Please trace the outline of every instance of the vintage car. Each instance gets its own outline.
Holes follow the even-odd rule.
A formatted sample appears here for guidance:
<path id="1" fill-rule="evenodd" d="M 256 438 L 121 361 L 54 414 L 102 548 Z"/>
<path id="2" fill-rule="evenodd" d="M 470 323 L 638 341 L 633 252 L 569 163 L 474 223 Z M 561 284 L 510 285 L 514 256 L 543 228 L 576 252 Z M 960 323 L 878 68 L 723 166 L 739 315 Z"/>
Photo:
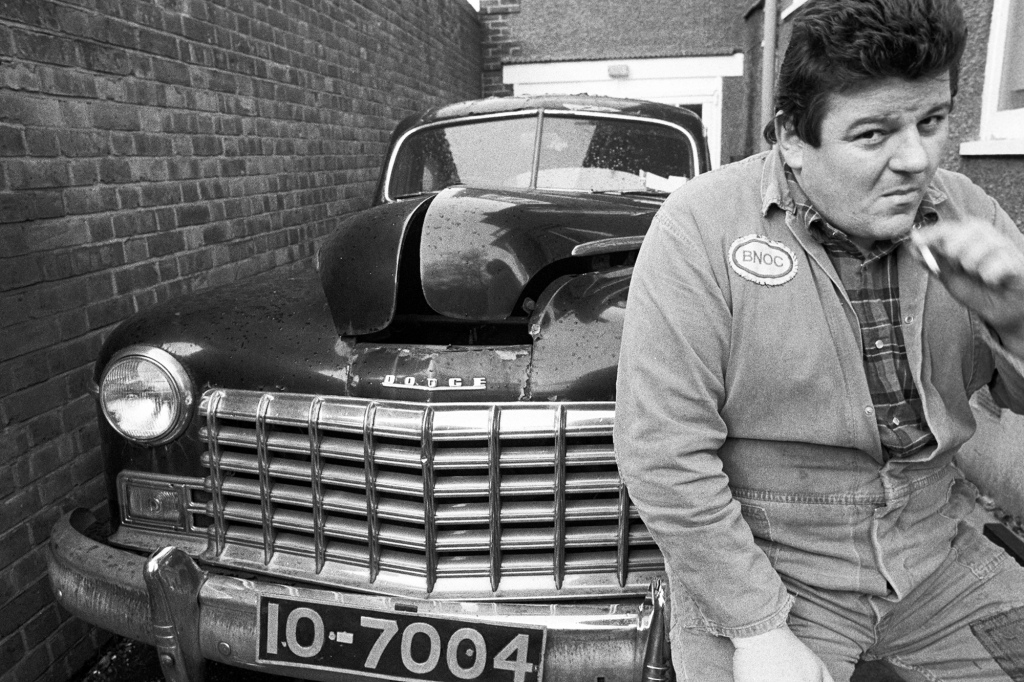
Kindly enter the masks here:
<path id="1" fill-rule="evenodd" d="M 305 679 L 549 682 L 668 679 L 662 557 L 632 506 L 614 465 L 611 436 L 618 346 L 632 263 L 653 216 L 669 192 L 710 166 L 699 116 L 683 108 L 646 102 L 578 96 L 487 99 L 444 106 L 403 121 L 393 136 L 372 207 L 342 221 L 322 245 L 307 275 L 288 278 L 272 273 L 178 299 L 133 316 L 112 333 L 95 367 L 96 392 L 109 479 L 112 534 L 89 532 L 95 521 L 82 509 L 63 517 L 52 533 L 49 569 L 55 596 L 68 611 L 107 630 L 155 645 L 167 680 L 201 680 L 206 660 Z"/>

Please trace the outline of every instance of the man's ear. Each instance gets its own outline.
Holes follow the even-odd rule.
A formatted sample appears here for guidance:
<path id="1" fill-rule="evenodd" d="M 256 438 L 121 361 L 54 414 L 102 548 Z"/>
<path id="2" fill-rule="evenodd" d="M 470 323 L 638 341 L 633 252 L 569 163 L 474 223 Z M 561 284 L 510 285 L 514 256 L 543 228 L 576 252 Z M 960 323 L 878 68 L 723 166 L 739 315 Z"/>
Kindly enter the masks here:
<path id="1" fill-rule="evenodd" d="M 799 172 L 802 168 L 803 154 L 806 144 L 797 133 L 791 119 L 778 115 L 775 120 L 775 134 L 785 163 L 795 171 Z"/>

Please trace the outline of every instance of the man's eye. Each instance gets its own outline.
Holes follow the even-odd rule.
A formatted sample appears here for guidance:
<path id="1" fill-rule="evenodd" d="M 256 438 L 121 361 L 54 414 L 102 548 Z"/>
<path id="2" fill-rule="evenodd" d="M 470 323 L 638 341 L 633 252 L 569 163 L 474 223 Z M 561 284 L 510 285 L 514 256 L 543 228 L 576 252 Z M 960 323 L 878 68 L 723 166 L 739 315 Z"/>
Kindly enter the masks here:
<path id="1" fill-rule="evenodd" d="M 924 130 L 933 130 L 939 128 L 945 120 L 946 117 L 942 115 L 934 115 L 936 116 L 931 116 L 924 119 L 920 122 L 919 127 Z"/>
<path id="2" fill-rule="evenodd" d="M 877 142 L 881 140 L 884 134 L 882 130 L 874 129 L 861 132 L 857 136 L 858 140 L 869 142 Z"/>

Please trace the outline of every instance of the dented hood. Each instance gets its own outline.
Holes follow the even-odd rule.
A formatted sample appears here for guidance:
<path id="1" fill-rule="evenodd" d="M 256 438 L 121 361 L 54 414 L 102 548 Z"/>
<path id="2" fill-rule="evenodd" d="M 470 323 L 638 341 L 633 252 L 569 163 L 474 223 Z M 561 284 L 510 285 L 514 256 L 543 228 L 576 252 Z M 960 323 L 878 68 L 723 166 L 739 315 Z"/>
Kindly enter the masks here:
<path id="1" fill-rule="evenodd" d="M 400 261 L 418 256 L 420 283 L 424 297 L 433 310 L 442 315 L 465 320 L 498 321 L 509 317 L 528 282 L 544 267 L 572 256 L 573 247 L 609 238 L 643 236 L 661 203 L 647 198 L 525 190 L 516 192 L 457 187 L 442 191 L 435 196 L 374 207 L 344 222 L 325 244 L 318 257 L 322 282 L 338 332 L 344 335 L 367 334 L 386 328 L 395 314 Z"/>

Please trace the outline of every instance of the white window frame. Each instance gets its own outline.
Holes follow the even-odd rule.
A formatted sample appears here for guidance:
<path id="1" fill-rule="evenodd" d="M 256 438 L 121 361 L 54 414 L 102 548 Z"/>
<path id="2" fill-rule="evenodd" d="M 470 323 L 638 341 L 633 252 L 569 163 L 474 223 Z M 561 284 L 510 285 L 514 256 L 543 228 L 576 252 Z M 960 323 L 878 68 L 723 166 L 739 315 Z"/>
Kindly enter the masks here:
<path id="1" fill-rule="evenodd" d="M 793 2 L 781 12 L 780 19 L 782 21 L 786 21 L 799 7 L 807 2 L 807 0 L 793 0 Z"/>
<path id="2" fill-rule="evenodd" d="M 998 101 L 1002 83 L 1003 64 L 1009 29 L 1010 3 L 1023 0 L 994 0 L 991 26 L 989 38 L 980 122 L 979 140 L 965 142 L 960 145 L 960 154 L 964 156 L 983 155 L 1024 155 L 1024 108 L 1002 111 L 998 111 Z"/>

